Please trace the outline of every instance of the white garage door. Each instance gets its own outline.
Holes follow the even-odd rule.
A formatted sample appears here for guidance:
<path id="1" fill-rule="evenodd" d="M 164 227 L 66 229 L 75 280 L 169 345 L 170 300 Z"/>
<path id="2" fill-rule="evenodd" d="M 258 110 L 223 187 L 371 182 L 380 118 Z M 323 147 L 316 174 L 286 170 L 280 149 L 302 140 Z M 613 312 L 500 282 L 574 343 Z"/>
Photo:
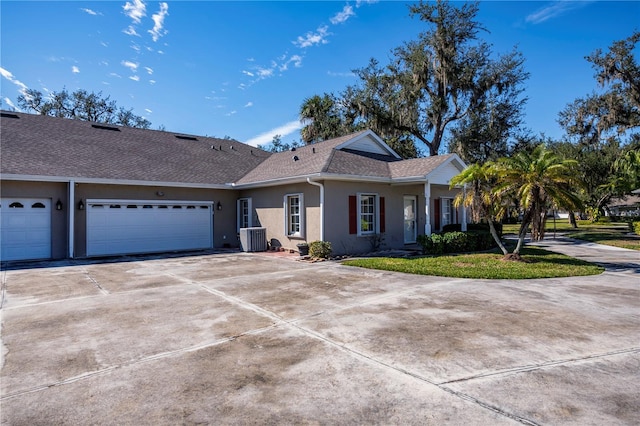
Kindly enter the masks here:
<path id="1" fill-rule="evenodd" d="M 137 200 L 86 200 L 87 230 L 87 256 L 142 253 L 213 248 L 213 216 L 212 203 L 181 201 L 165 202 Z"/>
<path id="2" fill-rule="evenodd" d="M 0 257 L 1 261 L 16 260 L 47 259 L 51 257 L 51 199 L 1 198 L 0 203 Z"/>

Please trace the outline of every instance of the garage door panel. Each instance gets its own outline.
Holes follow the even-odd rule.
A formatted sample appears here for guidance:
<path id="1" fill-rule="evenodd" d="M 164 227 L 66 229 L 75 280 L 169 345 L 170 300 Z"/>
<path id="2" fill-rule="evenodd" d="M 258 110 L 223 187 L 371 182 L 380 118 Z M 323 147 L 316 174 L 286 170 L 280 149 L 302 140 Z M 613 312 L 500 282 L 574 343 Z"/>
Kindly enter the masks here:
<path id="1" fill-rule="evenodd" d="M 0 257 L 2 261 L 15 260 L 47 259 L 51 258 L 51 199 L 3 198 L 0 202 Z"/>
<path id="2" fill-rule="evenodd" d="M 90 203 L 87 212 L 87 255 L 92 256 L 98 255 L 125 254 L 211 248 L 213 246 L 212 241 L 213 226 L 211 205 L 205 205 L 204 210 L 200 205 L 186 204 L 163 203 L 139 200 L 128 200 L 95 208 Z"/>

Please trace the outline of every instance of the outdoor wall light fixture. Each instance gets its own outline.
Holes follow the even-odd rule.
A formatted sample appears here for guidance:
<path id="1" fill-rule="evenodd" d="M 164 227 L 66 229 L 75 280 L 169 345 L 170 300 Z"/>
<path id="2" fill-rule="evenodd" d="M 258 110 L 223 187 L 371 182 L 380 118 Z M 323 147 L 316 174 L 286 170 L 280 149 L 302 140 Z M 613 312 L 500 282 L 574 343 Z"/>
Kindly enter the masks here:
<path id="1" fill-rule="evenodd" d="M 85 206 L 85 205 L 82 199 L 78 202 L 78 210 L 84 210 Z"/>
<path id="2" fill-rule="evenodd" d="M 220 210 L 218 211 L 222 210 L 222 205 L 220 201 L 218 201 L 216 205 L 217 210 Z"/>
<path id="3" fill-rule="evenodd" d="M 164 192 L 160 191 L 157 191 L 156 194 L 157 196 L 162 197 L 165 195 Z"/>
<path id="4" fill-rule="evenodd" d="M 63 206 L 61 201 L 62 200 L 58 199 L 55 206 L 56 206 L 56 210 L 62 210 Z"/>

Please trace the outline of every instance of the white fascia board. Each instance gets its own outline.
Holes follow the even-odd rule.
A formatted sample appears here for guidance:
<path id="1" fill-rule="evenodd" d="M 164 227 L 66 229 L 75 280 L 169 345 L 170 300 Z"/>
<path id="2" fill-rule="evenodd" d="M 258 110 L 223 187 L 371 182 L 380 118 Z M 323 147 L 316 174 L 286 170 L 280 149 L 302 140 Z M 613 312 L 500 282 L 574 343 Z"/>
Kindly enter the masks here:
<path id="1" fill-rule="evenodd" d="M 365 138 L 370 137 L 380 146 L 391 155 L 399 159 L 401 158 L 396 152 L 379 137 L 376 133 L 371 130 L 367 130 L 367 131 L 353 138 L 346 141 L 339 145 L 334 148 L 336 150 L 340 150 L 349 146 Z"/>
<path id="2" fill-rule="evenodd" d="M 263 181 L 244 184 L 229 184 L 236 189 L 243 189 L 258 188 L 299 183 L 306 183 L 308 178 L 313 180 L 354 181 L 377 183 L 385 183 L 390 184 L 394 181 L 387 177 L 350 175 L 342 174 L 314 173 L 314 174 L 302 175 L 300 176 Z"/>
<path id="3" fill-rule="evenodd" d="M 51 176 L 27 175 L 1 174 L 0 180 L 46 182 L 66 182 L 73 181 L 79 184 L 97 184 L 120 185 L 143 186 L 159 186 L 172 187 L 191 188 L 214 189 L 232 189 L 228 185 L 222 184 L 185 183 L 183 182 L 160 182 L 132 180 L 120 180 L 96 178 L 85 178 L 73 177 Z"/>

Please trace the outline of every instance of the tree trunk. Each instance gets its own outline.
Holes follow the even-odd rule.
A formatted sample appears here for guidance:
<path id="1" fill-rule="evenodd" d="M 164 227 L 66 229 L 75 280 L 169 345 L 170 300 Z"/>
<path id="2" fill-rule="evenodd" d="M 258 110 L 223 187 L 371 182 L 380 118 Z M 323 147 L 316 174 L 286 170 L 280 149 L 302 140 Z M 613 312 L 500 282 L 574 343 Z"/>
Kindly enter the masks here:
<path id="1" fill-rule="evenodd" d="M 569 211 L 568 217 L 569 215 L 569 220 L 570 224 L 573 229 L 577 229 L 578 228 L 577 223 L 575 216 L 575 214 L 573 211 Z"/>
<path id="2" fill-rule="evenodd" d="M 541 224 L 541 228 L 539 233 L 539 237 L 538 241 L 540 241 L 544 240 L 547 217 L 546 211 L 545 210 L 542 214 Z"/>
<path id="3" fill-rule="evenodd" d="M 490 232 L 499 247 L 506 257 L 509 253 L 498 235 L 492 220 L 489 217 L 488 221 Z"/>

